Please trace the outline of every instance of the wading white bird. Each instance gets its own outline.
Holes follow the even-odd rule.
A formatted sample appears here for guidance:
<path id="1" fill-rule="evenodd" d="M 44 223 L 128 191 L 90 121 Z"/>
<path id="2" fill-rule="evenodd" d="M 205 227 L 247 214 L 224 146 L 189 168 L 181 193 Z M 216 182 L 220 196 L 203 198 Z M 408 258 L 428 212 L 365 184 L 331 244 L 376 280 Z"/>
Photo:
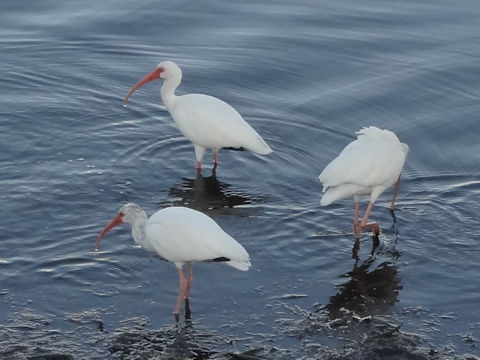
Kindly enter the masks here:
<path id="1" fill-rule="evenodd" d="M 131 88 L 124 101 L 124 107 L 132 93 L 143 85 L 157 79 L 164 79 L 161 89 L 161 98 L 164 105 L 171 115 L 182 134 L 193 143 L 197 162 L 196 169 L 201 169 L 203 157 L 207 148 L 213 150 L 214 165 L 218 164 L 218 150 L 222 148 L 233 150 L 248 150 L 261 155 L 266 155 L 273 152 L 262 138 L 243 118 L 235 109 L 225 102 L 217 98 L 201 94 L 190 94 L 179 96 L 175 95 L 175 90 L 180 84 L 182 77 L 182 70 L 173 61 L 165 61 L 157 65 L 154 71 L 147 75 Z"/>
<path id="2" fill-rule="evenodd" d="M 133 203 L 128 203 L 120 208 L 118 213 L 106 226 L 99 235 L 95 244 L 95 250 L 98 250 L 101 241 L 105 234 L 114 227 L 122 223 L 130 223 L 132 230 L 132 236 L 135 242 L 147 250 L 156 254 L 160 257 L 175 264 L 179 278 L 179 292 L 174 311 L 175 318 L 178 322 L 181 303 L 185 298 L 185 317 L 190 318 L 189 296 L 193 280 L 192 262 L 204 261 L 209 262 L 223 262 L 239 270 L 247 271 L 251 265 L 249 256 L 245 249 L 234 239 L 222 230 L 218 224 L 205 214 L 189 208 L 181 207 L 170 207 L 159 210 L 149 218 L 141 207 Z M 187 278 L 183 272 L 183 266 L 186 262 L 187 266 Z"/>
<path id="3" fill-rule="evenodd" d="M 356 238 L 359 238 L 361 230 L 365 228 L 370 228 L 374 234 L 378 235 L 380 230 L 377 222 L 367 223 L 374 203 L 380 194 L 395 183 L 395 188 L 391 206 L 393 211 L 400 180 L 400 175 L 409 151 L 408 145 L 400 142 L 395 134 L 388 130 L 382 130 L 373 126 L 363 128 L 356 133 L 359 137 L 344 148 L 337 158 L 330 162 L 318 177 L 323 184 L 323 190 L 324 194 L 321 200 L 321 205 L 326 206 L 338 200 L 353 196 L 355 201 L 354 230 Z M 359 222 L 359 202 L 362 195 L 370 195 L 370 201 L 363 218 Z"/>

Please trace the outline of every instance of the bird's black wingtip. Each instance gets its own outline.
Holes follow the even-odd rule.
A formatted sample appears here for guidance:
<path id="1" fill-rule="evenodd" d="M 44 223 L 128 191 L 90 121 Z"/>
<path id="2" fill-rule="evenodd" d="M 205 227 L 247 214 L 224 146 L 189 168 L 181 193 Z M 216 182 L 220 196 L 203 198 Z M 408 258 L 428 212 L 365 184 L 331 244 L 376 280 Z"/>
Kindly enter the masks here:
<path id="1" fill-rule="evenodd" d="M 245 148 L 243 147 L 223 147 L 222 149 L 228 150 L 239 151 L 245 151 Z"/>

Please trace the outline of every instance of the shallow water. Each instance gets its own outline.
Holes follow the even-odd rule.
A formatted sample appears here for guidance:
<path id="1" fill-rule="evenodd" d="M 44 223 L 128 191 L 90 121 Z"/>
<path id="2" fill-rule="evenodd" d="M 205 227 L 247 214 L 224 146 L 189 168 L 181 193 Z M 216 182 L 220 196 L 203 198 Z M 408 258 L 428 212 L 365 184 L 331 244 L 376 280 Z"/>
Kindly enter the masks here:
<path id="1" fill-rule="evenodd" d="M 171 2 L 88 1 L 78 2 L 42 1 L 4 1 L 0 6 L 1 93 L 0 98 L 0 193 L 3 209 L 0 225 L 0 359 L 46 358 L 133 359 L 148 357 L 228 358 L 230 352 L 258 358 L 467 358 L 480 353 L 478 205 L 480 199 L 479 40 L 480 5 L 472 1 L 338 3 L 302 0 L 296 1 Z M 247 274 L 220 264 L 196 264 L 192 299 L 193 321 L 176 328 L 171 313 L 178 289 L 174 265 L 162 262 L 133 244 L 127 226 L 113 231 L 103 240 L 101 253 L 91 252 L 97 234 L 127 200 L 141 204 L 149 214 L 165 206 L 186 205 L 207 213 L 249 250 L 254 265 Z M 383 229 L 376 245 L 367 232 L 363 234 L 358 252 L 352 253 L 354 242 L 351 226 L 353 207 L 351 199 L 320 208 L 321 186 L 316 176 L 366 124 L 391 129 L 412 149 L 402 176 L 397 209 L 389 213 L 390 189 L 380 197 L 371 215 Z M 131 86 L 164 59 L 174 60 L 182 67 L 184 79 L 177 93 L 201 92 L 216 96 L 233 105 L 270 145 L 275 153 L 264 157 L 246 152 L 221 151 L 217 171 L 213 175 L 208 152 L 202 175 L 196 175 L 193 147 L 178 131 L 158 98 L 160 83 L 153 83 L 136 92 L 125 109 L 121 102 Z"/>

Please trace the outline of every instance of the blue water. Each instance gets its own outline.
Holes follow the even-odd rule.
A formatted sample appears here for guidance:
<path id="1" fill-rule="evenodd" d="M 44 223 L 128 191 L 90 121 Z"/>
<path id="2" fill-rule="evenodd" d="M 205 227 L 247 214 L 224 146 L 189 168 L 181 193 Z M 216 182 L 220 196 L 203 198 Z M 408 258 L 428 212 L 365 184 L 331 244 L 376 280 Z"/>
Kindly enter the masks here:
<path id="1" fill-rule="evenodd" d="M 480 352 L 480 284 L 478 206 L 480 199 L 480 47 L 480 5 L 475 1 L 332 2 L 328 1 L 89 1 L 5 1 L 0 4 L 0 199 L 0 360 L 59 353 L 77 358 L 141 358 L 140 352 L 166 357 L 174 349 L 187 349 L 175 357 L 198 357 L 199 349 L 208 357 L 225 358 L 228 352 L 253 351 L 268 358 L 328 358 L 328 354 L 349 359 L 345 346 L 360 358 L 369 358 L 363 347 L 385 322 L 398 328 L 396 340 L 410 354 L 466 357 Z M 251 253 L 253 267 L 246 274 L 220 264 L 195 264 L 191 327 L 175 329 L 172 311 L 178 287 L 174 265 L 162 262 L 133 244 L 127 226 L 111 232 L 103 241 L 101 254 L 91 252 L 97 234 L 128 200 L 140 204 L 150 214 L 162 207 L 181 204 L 206 212 Z M 372 238 L 364 232 L 356 260 L 352 255 L 352 199 L 321 208 L 321 186 L 316 177 L 364 125 L 392 129 L 410 148 L 394 216 L 389 211 L 391 189 L 380 197 L 371 215 L 383 229 L 372 254 Z M 220 165 L 213 176 L 208 153 L 202 175 L 196 175 L 193 148 L 174 126 L 159 97 L 160 81 L 140 88 L 124 109 L 121 102 L 131 86 L 163 60 L 173 60 L 182 67 L 184 79 L 177 93 L 205 93 L 223 99 L 235 107 L 275 150 L 269 157 L 245 152 L 220 151 Z M 165 342 L 161 349 L 151 344 Z M 124 351 L 128 342 L 131 357 Z"/>

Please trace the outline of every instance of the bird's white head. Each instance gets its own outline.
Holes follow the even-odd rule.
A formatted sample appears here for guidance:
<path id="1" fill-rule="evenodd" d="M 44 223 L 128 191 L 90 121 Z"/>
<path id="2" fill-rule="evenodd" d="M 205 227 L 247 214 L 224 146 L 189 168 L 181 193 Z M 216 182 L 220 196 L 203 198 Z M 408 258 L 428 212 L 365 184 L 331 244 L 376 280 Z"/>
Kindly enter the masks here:
<path id="1" fill-rule="evenodd" d="M 145 222 L 147 218 L 145 211 L 138 205 L 133 203 L 127 203 L 121 207 L 119 211 L 115 217 L 106 225 L 99 235 L 96 241 L 94 249 L 98 250 L 101 241 L 105 234 L 113 228 L 118 225 L 124 223 L 128 223 L 132 225 L 136 224 L 139 220 Z"/>
<path id="2" fill-rule="evenodd" d="M 160 79 L 174 79 L 177 86 L 180 82 L 182 77 L 182 71 L 178 65 L 171 61 L 164 61 L 157 65 L 157 67 L 150 73 L 143 78 L 132 87 L 127 95 L 124 100 L 124 106 L 126 106 L 128 100 L 131 95 L 140 87 L 152 81 Z"/>
<path id="3" fill-rule="evenodd" d="M 157 65 L 156 70 L 161 69 L 160 72 L 160 78 L 163 79 L 170 79 L 168 78 L 181 79 L 182 77 L 182 72 L 179 66 L 175 63 L 171 61 L 163 61 Z"/>
<path id="4" fill-rule="evenodd" d="M 128 203 L 124 205 L 123 205 L 119 211 L 119 214 L 122 214 L 122 220 L 124 223 L 128 223 L 132 225 L 136 223 L 139 219 L 144 219 L 146 216 L 145 211 L 138 205 L 134 203 Z"/>

